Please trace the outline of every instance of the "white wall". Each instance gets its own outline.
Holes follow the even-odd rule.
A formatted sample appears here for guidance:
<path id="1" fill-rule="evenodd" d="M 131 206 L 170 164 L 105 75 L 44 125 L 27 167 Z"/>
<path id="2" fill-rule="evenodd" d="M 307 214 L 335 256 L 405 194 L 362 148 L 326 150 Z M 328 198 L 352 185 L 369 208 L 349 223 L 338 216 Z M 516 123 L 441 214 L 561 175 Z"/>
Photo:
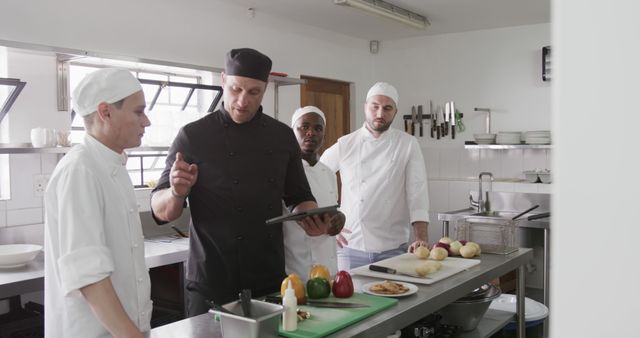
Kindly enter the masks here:
<path id="1" fill-rule="evenodd" d="M 553 127 L 556 137 L 553 164 L 556 180 L 554 187 L 553 224 L 558 225 L 553 232 L 551 263 L 553 271 L 551 275 L 551 337 L 638 337 L 637 319 L 640 312 L 639 273 L 637 258 L 640 224 L 633 216 L 638 208 L 638 174 L 640 170 L 636 137 L 640 120 L 638 101 L 640 70 L 640 46 L 638 42 L 640 2 L 626 0 L 563 0 L 552 2 L 554 59 L 553 106 Z M 604 132 L 603 118 L 614 117 L 612 132 Z M 606 243 L 614 243 L 610 249 Z"/>

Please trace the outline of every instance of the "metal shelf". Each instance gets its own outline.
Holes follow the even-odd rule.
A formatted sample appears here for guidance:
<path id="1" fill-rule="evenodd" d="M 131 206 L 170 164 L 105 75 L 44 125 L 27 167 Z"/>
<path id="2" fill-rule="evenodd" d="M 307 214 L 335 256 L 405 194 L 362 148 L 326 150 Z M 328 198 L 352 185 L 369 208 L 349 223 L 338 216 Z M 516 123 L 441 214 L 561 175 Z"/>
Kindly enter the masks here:
<path id="1" fill-rule="evenodd" d="M 508 324 L 515 319 L 515 314 L 510 312 L 502 311 L 498 310 L 488 309 L 476 328 L 473 330 L 468 332 L 464 332 L 458 337 L 463 338 L 481 338 L 490 337 Z"/>
<path id="2" fill-rule="evenodd" d="M 34 147 L 29 143 L 23 143 L 19 144 L 0 144 L 0 154 L 64 154 L 70 151 L 72 147 Z M 127 153 L 149 152 L 167 152 L 169 148 L 168 146 L 141 146 L 143 147 L 131 148 L 126 150 Z"/>
<path id="3" fill-rule="evenodd" d="M 62 154 L 67 152 L 72 148 L 70 147 L 34 147 L 29 143 L 22 144 L 0 144 L 0 154 L 21 154 L 44 153 L 49 153 Z"/>
<path id="4" fill-rule="evenodd" d="M 534 144 L 517 144 L 513 145 L 491 144 L 465 144 L 464 147 L 466 149 L 497 149 L 495 150 L 504 149 L 551 149 L 553 145 L 549 144 L 540 145 Z"/>

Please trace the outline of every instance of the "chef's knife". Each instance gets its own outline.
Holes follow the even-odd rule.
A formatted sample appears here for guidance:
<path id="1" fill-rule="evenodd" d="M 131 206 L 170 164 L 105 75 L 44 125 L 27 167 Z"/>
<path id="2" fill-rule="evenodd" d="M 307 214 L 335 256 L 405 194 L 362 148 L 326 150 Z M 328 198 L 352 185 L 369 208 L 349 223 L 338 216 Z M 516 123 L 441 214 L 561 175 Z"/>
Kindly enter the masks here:
<path id="1" fill-rule="evenodd" d="M 440 139 L 441 131 L 441 127 L 439 121 L 439 117 L 441 109 L 441 107 L 439 106 L 437 106 L 435 116 L 436 131 L 436 135 L 438 140 Z"/>
<path id="2" fill-rule="evenodd" d="M 449 123 L 450 105 L 450 104 L 448 101 L 445 105 L 444 124 L 443 136 L 444 136 L 448 135 Z"/>
<path id="3" fill-rule="evenodd" d="M 435 124 L 434 119 L 435 121 L 433 106 L 432 100 L 429 101 L 430 107 L 429 106 L 430 122 L 430 134 L 431 138 L 434 138 Z"/>
<path id="4" fill-rule="evenodd" d="M 390 274 L 403 275 L 409 276 L 417 278 L 423 278 L 428 279 L 431 277 L 424 276 L 420 276 L 417 274 L 413 274 L 405 272 L 402 272 L 391 268 L 372 264 L 368 266 L 371 271 L 381 272 Z"/>
<path id="5" fill-rule="evenodd" d="M 456 121 L 455 105 L 453 101 L 451 101 L 451 135 L 452 139 L 455 139 Z"/>
<path id="6" fill-rule="evenodd" d="M 408 133 L 408 120 L 406 119 L 404 119 L 404 131 Z"/>
<path id="7" fill-rule="evenodd" d="M 417 122 L 417 118 L 416 107 L 414 106 L 412 106 L 412 111 L 411 116 L 412 114 L 411 125 L 411 134 L 414 135 L 415 135 L 415 123 Z"/>
<path id="8" fill-rule="evenodd" d="M 422 105 L 418 105 L 418 116 L 419 132 L 419 136 L 423 137 L 423 107 Z"/>
<path id="9" fill-rule="evenodd" d="M 313 300 L 307 300 L 305 304 L 298 304 L 303 305 L 314 307 L 335 308 L 360 308 L 369 307 L 369 305 L 365 304 L 358 303 L 340 302 L 327 301 Z M 265 297 L 265 301 L 270 303 L 281 304 L 283 299 L 279 296 L 267 295 Z"/>

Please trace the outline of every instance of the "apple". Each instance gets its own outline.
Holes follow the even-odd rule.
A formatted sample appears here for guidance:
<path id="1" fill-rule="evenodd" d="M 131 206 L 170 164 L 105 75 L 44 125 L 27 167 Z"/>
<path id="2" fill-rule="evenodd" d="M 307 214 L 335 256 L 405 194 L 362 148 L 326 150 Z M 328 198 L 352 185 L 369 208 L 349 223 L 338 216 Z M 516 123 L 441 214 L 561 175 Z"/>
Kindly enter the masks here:
<path id="1" fill-rule="evenodd" d="M 440 247 L 448 250 L 450 246 L 448 243 L 439 242 L 434 244 L 433 248 Z"/>

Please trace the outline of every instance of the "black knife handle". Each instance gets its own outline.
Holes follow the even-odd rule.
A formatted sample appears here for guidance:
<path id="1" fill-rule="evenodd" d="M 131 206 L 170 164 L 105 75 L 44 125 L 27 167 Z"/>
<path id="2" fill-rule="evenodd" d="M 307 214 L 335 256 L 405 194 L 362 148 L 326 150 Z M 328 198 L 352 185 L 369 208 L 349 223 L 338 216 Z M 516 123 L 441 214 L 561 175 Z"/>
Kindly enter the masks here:
<path id="1" fill-rule="evenodd" d="M 404 131 L 407 132 L 408 132 L 408 120 L 404 120 Z"/>
<path id="2" fill-rule="evenodd" d="M 267 302 L 277 304 L 282 304 L 282 299 L 280 296 L 268 295 L 266 296 L 265 297 L 265 302 Z"/>
<path id="3" fill-rule="evenodd" d="M 437 126 L 436 129 L 437 139 L 440 139 L 441 135 L 441 126 Z"/>
<path id="4" fill-rule="evenodd" d="M 414 135 L 415 135 L 415 125 L 412 121 L 411 126 L 411 134 Z"/>
<path id="5" fill-rule="evenodd" d="M 419 129 L 419 134 L 422 138 L 423 134 L 423 125 L 421 122 L 419 127 L 420 131 Z"/>
<path id="6" fill-rule="evenodd" d="M 455 125 L 452 125 L 451 128 L 451 133 L 452 139 L 455 139 Z"/>
<path id="7" fill-rule="evenodd" d="M 371 264 L 373 265 L 369 265 L 369 269 L 372 271 L 395 274 L 395 270 L 393 269 L 381 266 L 375 265 Z"/>

